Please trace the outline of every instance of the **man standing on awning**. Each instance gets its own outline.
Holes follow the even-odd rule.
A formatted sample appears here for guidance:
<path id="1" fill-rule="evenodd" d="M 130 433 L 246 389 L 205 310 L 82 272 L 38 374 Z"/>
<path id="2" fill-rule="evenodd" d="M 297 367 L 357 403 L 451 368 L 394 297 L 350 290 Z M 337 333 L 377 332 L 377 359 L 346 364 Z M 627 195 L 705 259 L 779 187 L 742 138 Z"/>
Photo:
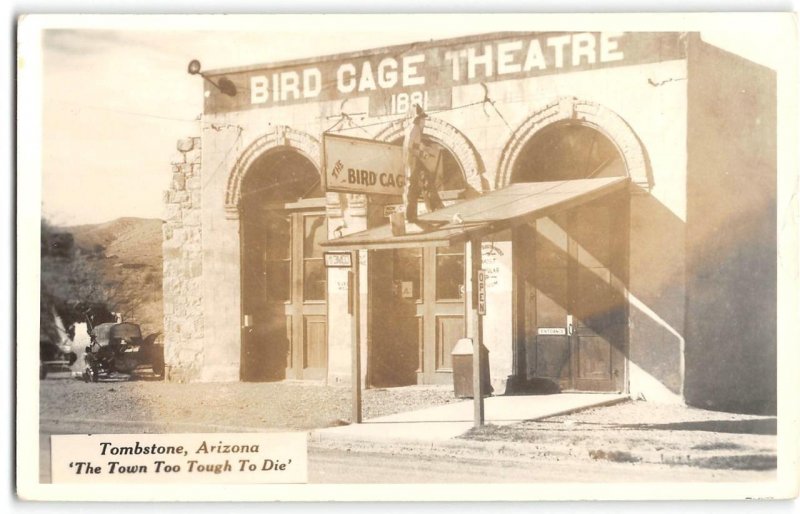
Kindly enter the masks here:
<path id="1" fill-rule="evenodd" d="M 423 155 L 426 151 L 426 146 L 422 141 L 425 122 L 427 116 L 419 104 L 414 104 L 410 111 L 412 119 L 404 131 L 403 154 L 405 181 L 403 198 L 405 209 L 405 219 L 408 224 L 416 224 L 418 220 L 417 215 L 417 208 L 418 198 L 421 192 L 429 212 L 442 208 L 443 204 L 435 187 L 435 179 L 423 163 Z M 406 232 L 421 231 L 421 227 L 416 225 L 412 227 L 406 227 Z"/>

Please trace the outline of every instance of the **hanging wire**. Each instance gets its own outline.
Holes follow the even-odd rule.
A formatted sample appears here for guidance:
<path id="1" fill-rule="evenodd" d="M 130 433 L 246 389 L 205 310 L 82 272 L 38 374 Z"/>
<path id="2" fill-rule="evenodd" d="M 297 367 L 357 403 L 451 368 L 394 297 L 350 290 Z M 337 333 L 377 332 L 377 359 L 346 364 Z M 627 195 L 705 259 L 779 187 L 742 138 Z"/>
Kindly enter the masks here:
<path id="1" fill-rule="evenodd" d="M 234 141 L 226 151 L 223 157 L 215 169 L 211 173 L 208 177 L 208 179 L 203 183 L 202 187 L 205 188 L 213 179 L 223 166 L 227 164 L 227 160 L 231 153 L 234 149 L 241 141 L 244 128 L 241 126 L 235 125 L 238 130 L 236 137 Z"/>
<path id="2" fill-rule="evenodd" d="M 480 84 L 484 90 L 484 98 L 482 102 L 484 111 L 484 112 L 488 117 L 488 113 L 486 113 L 486 104 L 488 103 L 508 128 L 513 132 L 513 129 L 499 110 L 496 106 L 494 100 L 490 98 L 489 94 L 488 87 L 483 81 Z"/>

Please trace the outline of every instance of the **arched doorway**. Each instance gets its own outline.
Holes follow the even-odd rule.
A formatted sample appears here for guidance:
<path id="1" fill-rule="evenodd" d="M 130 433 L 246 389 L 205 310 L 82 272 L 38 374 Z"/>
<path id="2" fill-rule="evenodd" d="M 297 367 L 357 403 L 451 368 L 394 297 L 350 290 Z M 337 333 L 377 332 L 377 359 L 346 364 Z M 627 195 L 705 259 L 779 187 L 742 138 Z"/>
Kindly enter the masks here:
<path id="1" fill-rule="evenodd" d="M 464 244 L 460 243 L 450 247 L 434 248 L 406 248 L 371 252 L 370 288 L 374 311 L 383 314 L 371 324 L 372 342 L 369 365 L 369 381 L 372 386 L 387 387 L 421 384 L 451 383 L 452 379 L 451 351 L 456 342 L 464 336 Z M 422 141 L 439 154 L 438 167 L 431 171 L 435 176 L 436 186 L 445 202 L 463 197 L 468 187 L 464 171 L 454 153 L 439 141 L 426 136 Z M 401 144 L 403 139 L 396 139 L 392 143 Z M 401 198 L 395 198 L 393 203 L 401 203 Z"/>
<path id="2" fill-rule="evenodd" d="M 518 362 L 525 368 L 518 371 L 536 386 L 549 390 L 625 391 L 625 359 L 627 344 L 627 305 L 626 290 L 628 261 L 629 201 L 627 191 L 606 196 L 515 228 L 515 253 L 524 257 L 517 259 L 518 323 Z M 569 119 L 539 129 L 525 144 L 512 168 L 512 182 L 556 181 L 619 176 L 628 176 L 625 162 L 616 145 L 596 127 Z"/>
<path id="3" fill-rule="evenodd" d="M 328 237 L 319 172 L 309 159 L 296 150 L 278 148 L 264 153 L 253 161 L 242 180 L 240 207 L 242 258 L 242 299 L 243 313 L 242 356 L 242 379 L 252 381 L 280 380 L 285 378 L 304 379 L 324 379 L 327 363 L 326 318 L 326 276 L 320 244 Z"/>

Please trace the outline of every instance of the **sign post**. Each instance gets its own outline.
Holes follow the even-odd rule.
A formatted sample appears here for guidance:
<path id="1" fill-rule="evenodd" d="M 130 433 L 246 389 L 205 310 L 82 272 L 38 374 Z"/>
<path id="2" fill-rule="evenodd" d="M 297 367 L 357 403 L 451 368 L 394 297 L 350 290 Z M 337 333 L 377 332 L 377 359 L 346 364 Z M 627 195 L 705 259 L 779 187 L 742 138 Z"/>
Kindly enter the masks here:
<path id="1" fill-rule="evenodd" d="M 352 423 L 360 424 L 362 420 L 361 377 L 360 338 L 360 323 L 359 264 L 359 251 L 355 249 L 352 253 L 352 268 L 349 274 L 349 280 L 351 291 L 351 303 L 352 363 Z"/>
<path id="2" fill-rule="evenodd" d="M 467 242 L 467 251 L 470 256 L 470 266 L 469 281 L 470 289 L 468 314 L 470 319 L 467 325 L 468 335 L 472 340 L 473 344 L 473 391 L 474 427 L 483 426 L 485 417 L 481 371 L 483 365 L 482 322 L 480 290 L 484 288 L 480 285 L 483 273 L 481 269 L 482 265 L 481 242 L 479 238 L 470 238 Z M 485 313 L 485 304 L 483 309 Z"/>
<path id="3" fill-rule="evenodd" d="M 348 312 L 351 316 L 352 352 L 352 415 L 351 419 L 353 423 L 362 423 L 361 376 L 360 339 L 360 327 L 359 260 L 359 250 L 354 250 L 350 252 L 340 252 L 330 251 L 324 252 L 324 259 L 326 268 L 349 268 L 348 275 Z"/>

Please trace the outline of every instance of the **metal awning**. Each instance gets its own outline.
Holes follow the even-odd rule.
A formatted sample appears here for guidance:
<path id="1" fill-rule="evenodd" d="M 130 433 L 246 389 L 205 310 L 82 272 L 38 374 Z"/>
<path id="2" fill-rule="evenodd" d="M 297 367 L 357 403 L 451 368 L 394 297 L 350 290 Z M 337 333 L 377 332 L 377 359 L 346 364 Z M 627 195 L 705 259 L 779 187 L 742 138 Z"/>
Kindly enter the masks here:
<path id="1" fill-rule="evenodd" d="M 384 225 L 324 242 L 323 246 L 344 250 L 401 248 L 405 247 L 444 246 L 500 231 L 520 223 L 547 216 L 559 211 L 568 209 L 625 188 L 629 179 L 625 177 L 603 178 L 524 183 L 516 183 L 502 189 L 489 192 L 477 198 L 459 202 L 436 211 L 419 216 L 422 225 L 434 227 L 423 232 L 397 236 L 393 235 L 389 224 Z"/>

